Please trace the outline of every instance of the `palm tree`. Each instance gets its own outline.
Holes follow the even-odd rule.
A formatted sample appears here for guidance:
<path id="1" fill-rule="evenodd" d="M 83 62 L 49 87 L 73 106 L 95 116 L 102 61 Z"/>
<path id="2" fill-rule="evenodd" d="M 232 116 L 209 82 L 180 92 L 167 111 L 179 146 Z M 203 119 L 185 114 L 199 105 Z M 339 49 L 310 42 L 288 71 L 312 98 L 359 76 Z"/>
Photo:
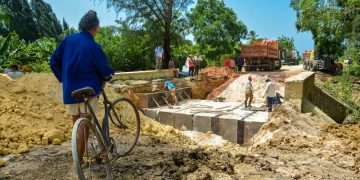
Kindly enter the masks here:
<path id="1" fill-rule="evenodd" d="M 259 39 L 259 35 L 257 34 L 256 33 L 254 30 L 253 30 L 249 31 L 249 32 L 247 36 L 247 38 L 250 42 L 251 43 Z"/>

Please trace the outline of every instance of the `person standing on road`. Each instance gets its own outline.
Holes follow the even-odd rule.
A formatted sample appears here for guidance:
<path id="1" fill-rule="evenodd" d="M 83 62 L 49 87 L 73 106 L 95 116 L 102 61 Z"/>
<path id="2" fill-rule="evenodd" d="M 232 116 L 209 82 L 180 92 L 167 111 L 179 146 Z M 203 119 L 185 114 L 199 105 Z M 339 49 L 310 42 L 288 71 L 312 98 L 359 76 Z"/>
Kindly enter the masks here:
<path id="1" fill-rule="evenodd" d="M 50 63 L 51 69 L 58 81 L 62 84 L 64 104 L 68 106 L 68 113 L 72 116 L 73 124 L 81 117 L 89 117 L 92 115 L 86 114 L 84 102 L 71 97 L 72 91 L 87 87 L 93 88 L 96 95 L 89 100 L 90 105 L 95 109 L 98 100 L 97 96 L 101 93 L 103 84 L 114 72 L 109 65 L 106 57 L 100 45 L 95 42 L 94 38 L 100 30 L 99 20 L 95 11 L 90 10 L 82 17 L 79 26 L 80 32 L 66 37 L 55 51 L 51 57 Z M 85 133 L 88 131 L 86 127 L 81 127 L 80 134 L 85 134 L 79 138 L 78 148 L 79 156 L 82 157 L 87 143 L 87 135 Z"/>
<path id="2" fill-rule="evenodd" d="M 162 47 L 161 46 L 157 46 L 155 49 L 155 55 L 156 65 L 155 69 L 158 70 L 162 69 L 161 68 L 164 54 L 164 51 Z"/>
<path id="3" fill-rule="evenodd" d="M 186 64 L 189 70 L 189 76 L 194 76 L 195 66 L 193 58 L 193 56 L 191 55 L 187 58 L 186 63 Z"/>
<path id="4" fill-rule="evenodd" d="M 253 93 L 252 78 L 250 75 L 248 78 L 248 80 L 245 87 L 245 108 L 250 107 L 248 108 L 252 107 L 251 102 L 252 104 L 253 97 Z"/>
<path id="5" fill-rule="evenodd" d="M 267 108 L 268 108 L 268 112 L 271 112 L 276 98 L 276 91 L 275 86 L 269 78 L 266 78 L 266 86 L 264 92 L 263 97 L 266 98 Z"/>
<path id="6" fill-rule="evenodd" d="M 194 75 L 197 76 L 198 76 L 200 69 L 201 59 L 200 61 L 200 56 L 195 56 L 194 59 L 194 64 L 195 66 L 194 71 Z"/>

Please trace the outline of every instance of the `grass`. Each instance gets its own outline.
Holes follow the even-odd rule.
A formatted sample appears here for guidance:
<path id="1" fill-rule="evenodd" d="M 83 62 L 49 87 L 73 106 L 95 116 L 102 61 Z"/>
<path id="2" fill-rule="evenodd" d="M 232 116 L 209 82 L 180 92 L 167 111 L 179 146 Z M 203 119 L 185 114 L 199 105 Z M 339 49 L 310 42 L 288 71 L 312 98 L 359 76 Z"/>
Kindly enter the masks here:
<path id="1" fill-rule="evenodd" d="M 353 83 L 353 79 L 357 79 L 357 77 L 353 76 L 353 75 L 351 67 L 347 67 L 341 75 L 333 77 L 331 80 L 327 80 L 326 82 L 319 84 L 321 88 L 326 90 L 328 92 L 335 97 L 339 99 L 348 105 L 353 109 L 352 115 L 353 119 L 359 122 L 360 122 L 360 109 L 359 102 L 355 102 L 355 100 L 353 96 L 354 87 Z"/>

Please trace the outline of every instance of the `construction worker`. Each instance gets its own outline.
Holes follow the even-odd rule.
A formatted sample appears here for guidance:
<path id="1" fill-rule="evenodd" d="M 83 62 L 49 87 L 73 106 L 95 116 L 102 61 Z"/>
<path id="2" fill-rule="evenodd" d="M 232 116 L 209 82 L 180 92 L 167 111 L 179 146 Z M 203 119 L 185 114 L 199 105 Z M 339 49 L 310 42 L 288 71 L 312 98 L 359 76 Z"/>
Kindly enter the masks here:
<path id="1" fill-rule="evenodd" d="M 272 110 L 273 105 L 276 99 L 276 91 L 275 86 L 270 79 L 271 78 L 266 78 L 265 83 L 266 81 L 266 85 L 263 95 L 263 97 L 266 98 L 266 105 L 267 103 L 268 112 L 271 112 Z"/>
<path id="2" fill-rule="evenodd" d="M 248 82 L 246 83 L 245 90 L 245 108 L 250 107 L 248 108 L 252 107 L 251 105 L 253 98 L 253 93 L 252 78 L 250 75 L 248 78 Z"/>
<path id="3" fill-rule="evenodd" d="M 178 105 L 178 100 L 176 94 L 176 86 L 174 82 L 176 80 L 169 80 L 171 79 L 167 80 L 164 83 L 164 88 L 169 91 L 174 103 L 174 105 Z"/>

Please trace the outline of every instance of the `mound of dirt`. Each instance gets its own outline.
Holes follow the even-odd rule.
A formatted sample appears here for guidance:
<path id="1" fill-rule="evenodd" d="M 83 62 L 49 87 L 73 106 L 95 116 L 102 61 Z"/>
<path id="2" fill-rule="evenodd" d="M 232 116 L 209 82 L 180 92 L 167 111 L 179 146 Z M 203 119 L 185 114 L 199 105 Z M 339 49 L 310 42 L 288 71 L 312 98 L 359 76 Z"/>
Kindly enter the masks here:
<path id="1" fill-rule="evenodd" d="M 65 115 L 64 106 L 55 99 L 57 89 L 53 88 L 49 88 L 49 85 L 56 86 L 57 82 L 56 79 L 51 76 L 43 74 L 36 74 L 32 75 L 27 75 L 17 81 L 13 81 L 3 78 L 0 79 L 0 155 L 4 155 L 14 153 L 21 153 L 26 152 L 34 145 L 61 144 L 70 134 L 71 124 L 68 116 Z M 49 89 L 54 89 L 53 94 Z"/>
<path id="2" fill-rule="evenodd" d="M 313 117 L 309 114 L 303 114 L 297 111 L 293 105 L 288 103 L 284 103 L 272 113 L 268 122 L 264 124 L 257 134 L 253 138 L 253 142 L 256 142 L 251 146 L 254 148 L 267 148 L 272 147 L 283 148 L 296 147 L 309 146 L 309 143 L 319 141 L 321 130 L 323 127 L 329 124 L 329 122 L 324 120 Z"/>
<path id="3" fill-rule="evenodd" d="M 285 103 L 272 113 L 270 120 L 266 123 L 254 137 L 252 146 L 249 149 L 254 153 L 260 153 L 271 162 L 271 166 L 274 171 L 281 174 L 286 174 L 290 177 L 294 178 L 315 179 L 326 177 L 332 179 L 347 179 L 350 177 L 355 177 L 359 178 L 360 166 L 359 133 L 360 125 L 342 125 L 319 118 L 310 114 L 303 114 L 297 111 L 291 104 Z"/>
<path id="4" fill-rule="evenodd" d="M 215 77 L 227 77 L 228 79 L 231 78 L 239 76 L 234 71 L 229 68 L 225 67 L 209 67 L 202 70 L 201 70 L 200 74 L 203 76 L 210 77 L 208 78 Z"/>
<path id="5" fill-rule="evenodd" d="M 61 101 L 61 93 L 59 90 L 59 84 L 55 78 L 49 74 L 28 74 L 15 81 L 10 80 L 7 78 L 0 78 L 0 155 L 15 154 L 26 152 L 32 147 L 36 145 L 60 144 L 70 138 L 72 127 L 71 117 L 66 114 L 65 107 Z M 192 144 L 191 141 L 184 137 L 183 134 L 171 127 L 163 125 L 144 116 L 141 116 L 141 132 L 145 135 L 150 135 L 157 138 L 166 143 L 177 143 L 183 145 Z M 107 87 L 106 91 L 110 99 L 118 98 L 120 95 L 114 91 L 112 87 Z M 101 99 L 98 105 L 99 109 L 98 114 L 102 118 L 103 107 Z"/>

